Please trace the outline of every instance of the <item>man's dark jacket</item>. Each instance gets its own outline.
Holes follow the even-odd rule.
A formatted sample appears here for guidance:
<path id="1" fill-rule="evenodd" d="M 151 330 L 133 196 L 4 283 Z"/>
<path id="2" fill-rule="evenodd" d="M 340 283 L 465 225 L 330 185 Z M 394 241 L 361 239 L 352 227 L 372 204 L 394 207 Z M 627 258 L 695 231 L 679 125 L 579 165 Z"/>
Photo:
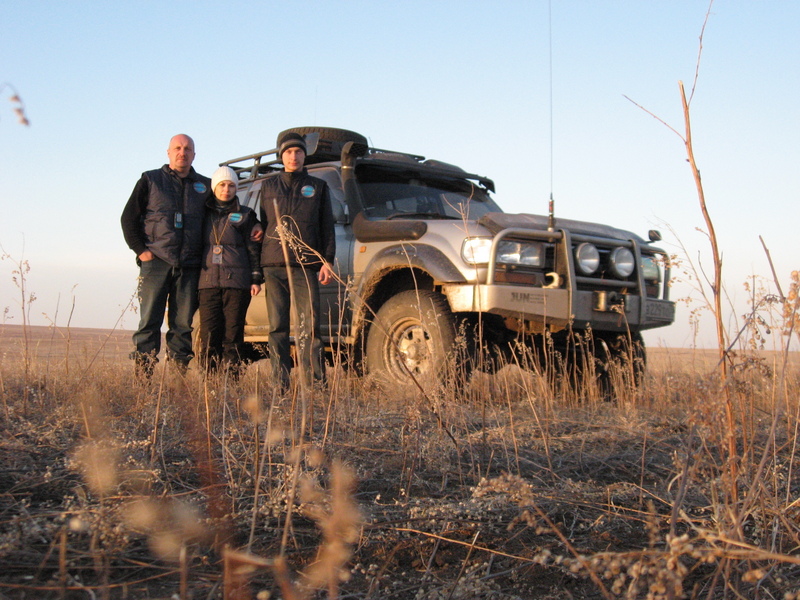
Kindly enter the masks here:
<path id="1" fill-rule="evenodd" d="M 328 187 L 323 180 L 308 175 L 307 169 L 293 172 L 282 172 L 264 180 L 260 193 L 260 218 L 265 231 L 262 246 L 261 267 L 286 266 L 278 232 L 274 201 L 277 200 L 277 208 L 292 236 L 301 240 L 288 240 L 289 262 L 292 267 L 303 266 L 318 271 L 323 265 L 318 255 L 331 265 L 335 258 L 335 241 L 334 220 Z"/>
<path id="2" fill-rule="evenodd" d="M 210 193 L 210 179 L 199 174 L 192 168 L 186 177 L 182 178 L 166 164 L 159 169 L 145 172 L 137 183 L 122 213 L 121 223 L 125 240 L 137 257 L 147 250 L 174 267 L 201 267 L 203 246 L 203 221 L 206 201 Z"/>
<path id="3" fill-rule="evenodd" d="M 249 289 L 252 284 L 261 284 L 264 278 L 259 268 L 260 254 L 260 244 L 250 239 L 252 229 L 259 223 L 255 213 L 251 208 L 241 206 L 237 196 L 227 203 L 218 203 L 213 195 L 206 203 L 206 218 L 204 228 L 205 249 L 198 289 L 215 288 Z M 222 251 L 217 254 L 213 251 L 218 246 Z M 214 256 L 218 256 L 218 262 L 214 263 Z"/>

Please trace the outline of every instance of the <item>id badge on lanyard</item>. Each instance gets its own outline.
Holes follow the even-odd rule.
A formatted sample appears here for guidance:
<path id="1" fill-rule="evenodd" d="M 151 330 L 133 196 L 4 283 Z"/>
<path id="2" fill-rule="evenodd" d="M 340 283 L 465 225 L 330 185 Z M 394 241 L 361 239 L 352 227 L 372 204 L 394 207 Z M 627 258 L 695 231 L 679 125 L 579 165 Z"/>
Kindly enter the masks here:
<path id="1" fill-rule="evenodd" d="M 222 257 L 223 249 L 223 245 L 214 245 L 212 248 L 212 264 L 222 264 L 223 260 L 223 255 Z"/>
<path id="2" fill-rule="evenodd" d="M 183 217 L 181 212 L 176 212 L 174 216 L 174 227 L 177 229 L 182 229 L 183 227 Z"/>

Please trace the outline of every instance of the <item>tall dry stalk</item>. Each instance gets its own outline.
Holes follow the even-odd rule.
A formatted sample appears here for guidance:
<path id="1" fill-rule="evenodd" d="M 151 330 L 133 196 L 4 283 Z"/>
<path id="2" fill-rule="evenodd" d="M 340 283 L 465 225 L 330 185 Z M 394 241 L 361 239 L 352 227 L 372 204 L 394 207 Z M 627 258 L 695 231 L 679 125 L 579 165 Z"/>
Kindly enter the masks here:
<path id="1" fill-rule="evenodd" d="M 30 271 L 30 264 L 24 257 L 24 244 L 21 257 L 16 259 L 6 252 L 0 243 L 0 260 L 8 260 L 12 265 L 12 280 L 19 292 L 20 311 L 22 320 L 23 342 L 23 361 L 25 377 L 25 382 L 23 394 L 23 411 L 27 413 L 31 382 L 31 366 L 30 313 L 31 307 L 37 296 L 28 290 L 27 285 L 28 281 L 27 277 Z"/>
<path id="2" fill-rule="evenodd" d="M 733 523 L 736 529 L 739 529 L 738 502 L 739 459 L 737 447 L 737 425 L 728 378 L 728 365 L 726 332 L 723 321 L 722 306 L 722 260 L 713 222 L 707 206 L 700 172 L 695 159 L 692 138 L 690 110 L 683 83 L 681 80 L 679 86 L 684 116 L 685 135 L 683 139 L 696 187 L 701 210 L 707 228 L 714 270 L 714 278 L 711 284 L 713 303 L 713 312 L 716 328 L 719 358 L 718 365 L 721 384 L 725 402 L 726 431 L 727 447 L 728 491 L 730 495 Z"/>
<path id="3" fill-rule="evenodd" d="M 725 408 L 725 423 L 727 488 L 730 502 L 728 508 L 733 528 L 737 531 L 740 526 L 738 514 L 739 510 L 739 457 L 737 447 L 737 422 L 729 384 L 728 371 L 727 333 L 724 326 L 722 308 L 722 258 L 713 222 L 706 202 L 701 175 L 695 157 L 692 136 L 690 105 L 698 79 L 703 45 L 703 38 L 713 2 L 710 0 L 699 38 L 699 46 L 692 91 L 688 99 L 685 90 L 683 82 L 679 80 L 679 87 L 684 120 L 684 130 L 683 134 L 649 111 L 625 96 L 630 101 L 665 125 L 679 137 L 684 144 L 698 195 L 700 207 L 706 226 L 710 244 L 714 275 L 711 285 L 711 309 L 715 323 L 719 360 L 717 365 Z"/>
<path id="4" fill-rule="evenodd" d="M 299 315 L 295 298 L 296 298 L 289 252 L 290 237 L 291 233 L 286 226 L 283 220 L 284 217 L 279 210 L 277 198 L 273 198 L 273 205 L 276 218 L 276 230 L 279 236 L 285 264 L 290 295 L 290 307 L 291 317 L 299 331 L 300 322 Z M 301 385 L 303 392 L 303 401 L 305 401 L 305 394 L 311 382 L 307 381 L 306 372 L 307 364 L 299 370 Z M 310 344 L 312 340 L 305 341 Z"/>

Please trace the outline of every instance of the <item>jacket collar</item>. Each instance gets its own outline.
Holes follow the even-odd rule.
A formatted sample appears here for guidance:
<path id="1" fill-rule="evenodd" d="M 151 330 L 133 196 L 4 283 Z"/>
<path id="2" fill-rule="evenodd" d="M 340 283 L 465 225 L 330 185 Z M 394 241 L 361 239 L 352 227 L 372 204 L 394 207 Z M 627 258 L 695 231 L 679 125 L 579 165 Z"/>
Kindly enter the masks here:
<path id="1" fill-rule="evenodd" d="M 224 213 L 241 212 L 241 206 L 237 195 L 231 201 L 226 204 L 224 208 L 219 206 L 215 196 L 211 195 L 206 201 L 206 207 Z"/>
<path id="2" fill-rule="evenodd" d="M 190 171 L 184 179 L 192 181 L 199 181 L 200 177 L 193 167 L 190 167 Z M 180 179 L 180 175 L 175 171 L 169 167 L 169 164 L 164 164 L 161 169 L 167 174 Z"/>

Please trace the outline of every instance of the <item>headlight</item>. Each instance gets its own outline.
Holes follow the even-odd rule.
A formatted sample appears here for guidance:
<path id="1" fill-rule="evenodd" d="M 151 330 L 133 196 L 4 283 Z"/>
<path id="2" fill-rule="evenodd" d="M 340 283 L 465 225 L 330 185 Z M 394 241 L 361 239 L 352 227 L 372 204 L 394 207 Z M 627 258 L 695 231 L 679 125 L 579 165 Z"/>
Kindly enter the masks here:
<path id="1" fill-rule="evenodd" d="M 541 267 L 543 264 L 544 253 L 542 244 L 517 242 L 508 240 L 504 240 L 498 243 L 497 256 L 497 263 L 512 264 L 534 267 Z"/>
<path id="2" fill-rule="evenodd" d="M 462 245 L 462 257 L 465 262 L 473 265 L 488 264 L 489 260 L 492 241 L 492 238 L 467 238 Z"/>
<path id="3" fill-rule="evenodd" d="M 615 277 L 622 279 L 626 279 L 635 271 L 635 259 L 631 250 L 625 247 L 616 247 L 611 253 L 609 257 L 609 265 L 611 270 Z"/>
<path id="4" fill-rule="evenodd" d="M 591 243 L 585 242 L 578 245 L 574 251 L 575 262 L 577 269 L 581 274 L 586 276 L 591 275 L 597 271 L 600 263 L 600 255 L 598 249 Z"/>
<path id="5" fill-rule="evenodd" d="M 661 281 L 661 271 L 655 258 L 651 256 L 643 256 L 641 264 L 643 278 L 648 281 Z"/>

